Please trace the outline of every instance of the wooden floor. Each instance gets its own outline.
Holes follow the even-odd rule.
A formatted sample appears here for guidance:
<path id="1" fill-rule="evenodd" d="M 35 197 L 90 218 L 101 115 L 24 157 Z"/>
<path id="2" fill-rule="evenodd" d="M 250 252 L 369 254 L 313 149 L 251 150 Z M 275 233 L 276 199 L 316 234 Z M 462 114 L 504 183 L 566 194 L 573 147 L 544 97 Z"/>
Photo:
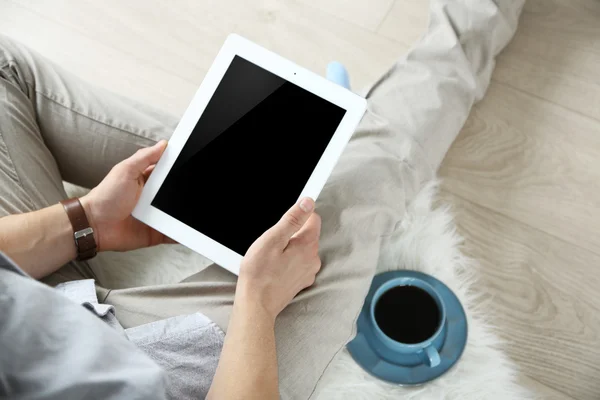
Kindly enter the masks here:
<path id="1" fill-rule="evenodd" d="M 600 399 L 600 0 L 529 0 L 516 37 L 499 59 L 488 95 L 475 109 L 440 170 L 445 180 L 442 197 L 455 205 L 460 230 L 466 237 L 466 250 L 481 262 L 481 290 L 492 298 L 500 334 L 508 341 L 507 352 L 523 369 L 523 380 L 539 389 L 546 399 Z M 48 2 L 29 0 L 0 0 L 0 30 L 27 44 L 86 79 L 113 90 L 181 115 L 228 32 L 237 32 L 319 73 L 331 59 L 341 61 L 349 68 L 355 89 L 370 83 L 417 39 L 427 24 L 427 0 L 267 0 L 251 2 L 240 0 L 167 1 L 151 0 L 65 0 Z"/>

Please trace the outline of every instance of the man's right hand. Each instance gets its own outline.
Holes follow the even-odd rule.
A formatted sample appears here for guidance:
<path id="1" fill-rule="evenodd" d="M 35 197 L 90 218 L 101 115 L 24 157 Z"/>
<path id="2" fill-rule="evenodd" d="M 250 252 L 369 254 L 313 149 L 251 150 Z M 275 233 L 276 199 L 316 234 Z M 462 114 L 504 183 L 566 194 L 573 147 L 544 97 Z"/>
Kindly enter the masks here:
<path id="1" fill-rule="evenodd" d="M 275 320 L 277 316 L 301 290 L 312 285 L 321 266 L 321 262 L 318 253 L 318 243 L 321 225 L 320 217 L 314 213 L 314 201 L 309 198 L 304 198 L 287 212 L 276 225 L 271 228 L 252 244 L 242 261 L 236 290 L 235 299 L 219 364 L 208 395 L 207 399 L 279 399 L 277 358 L 275 339 Z M 231 384 L 231 376 L 235 377 L 235 385 Z"/>
<path id="2" fill-rule="evenodd" d="M 293 299 L 300 291 L 312 285 L 321 266 L 321 261 L 318 254 L 321 219 L 314 211 L 314 201 L 309 198 L 303 198 L 300 202 L 294 205 L 281 219 L 278 223 L 257 239 L 249 249 L 242 261 L 236 294 L 236 299 L 245 302 L 251 302 L 265 310 L 270 317 L 275 318 Z"/>

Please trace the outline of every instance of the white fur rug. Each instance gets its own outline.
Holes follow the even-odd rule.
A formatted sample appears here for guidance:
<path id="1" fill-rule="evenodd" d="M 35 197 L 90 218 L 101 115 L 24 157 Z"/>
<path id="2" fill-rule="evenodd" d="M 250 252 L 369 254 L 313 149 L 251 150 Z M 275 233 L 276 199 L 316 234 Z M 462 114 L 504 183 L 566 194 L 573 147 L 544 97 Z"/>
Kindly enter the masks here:
<path id="1" fill-rule="evenodd" d="M 467 347 L 457 365 L 439 379 L 425 385 L 413 388 L 396 386 L 377 380 L 360 369 L 345 349 L 340 352 L 324 376 L 320 385 L 319 400 L 353 399 L 411 399 L 434 400 L 446 399 L 475 400 L 491 400 L 534 399 L 535 395 L 517 384 L 517 367 L 501 350 L 502 344 L 489 321 L 488 307 L 476 290 L 477 279 L 473 265 L 474 261 L 465 257 L 461 251 L 462 238 L 457 234 L 449 206 L 433 207 L 437 191 L 437 182 L 432 182 L 420 192 L 408 208 L 400 230 L 386 244 L 378 272 L 403 268 L 421 271 L 436 277 L 447 285 L 456 293 L 467 313 L 469 330 Z"/>
<path id="2" fill-rule="evenodd" d="M 477 279 L 472 260 L 463 255 L 460 248 L 463 239 L 456 232 L 452 215 L 448 207 L 434 208 L 433 202 L 437 192 L 437 186 L 434 181 L 421 191 L 409 207 L 400 230 L 386 244 L 387 248 L 381 261 L 379 272 L 401 268 L 417 270 L 430 274 L 447 284 L 458 296 L 467 312 L 469 328 L 468 344 L 459 363 L 444 376 L 428 384 L 413 388 L 399 387 L 382 382 L 364 372 L 352 359 L 345 349 L 339 353 L 326 372 L 320 383 L 317 400 L 353 399 L 410 399 L 433 400 L 447 399 L 474 400 L 520 400 L 535 399 L 534 394 L 516 384 L 518 371 L 515 365 L 501 350 L 502 345 L 491 324 L 486 318 L 488 307 L 478 294 L 476 286 Z M 98 272 L 102 271 L 100 278 L 111 287 L 124 287 L 177 282 L 205 267 L 209 261 L 181 246 L 164 246 L 135 252 L 104 254 L 93 263 L 101 262 L 104 268 L 93 268 Z M 69 186 L 68 191 L 76 196 L 76 189 Z"/>

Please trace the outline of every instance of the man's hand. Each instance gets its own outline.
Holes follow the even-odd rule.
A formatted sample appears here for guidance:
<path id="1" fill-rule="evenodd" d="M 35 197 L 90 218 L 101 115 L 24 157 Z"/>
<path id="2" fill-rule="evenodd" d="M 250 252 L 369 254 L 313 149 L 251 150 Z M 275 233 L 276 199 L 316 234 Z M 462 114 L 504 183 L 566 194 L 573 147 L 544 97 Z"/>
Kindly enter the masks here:
<path id="1" fill-rule="evenodd" d="M 321 266 L 321 261 L 318 254 L 321 223 L 320 217 L 314 211 L 314 201 L 309 198 L 304 198 L 287 212 L 276 225 L 263 234 L 249 249 L 242 262 L 238 284 L 238 291 L 236 300 L 245 303 L 250 302 L 263 308 L 273 320 L 293 299 L 300 291 L 312 285 Z"/>
<path id="2" fill-rule="evenodd" d="M 242 262 L 235 297 L 234 305 L 218 367 L 208 394 L 207 399 L 227 400 L 232 399 L 264 400 L 279 399 L 277 362 L 274 327 L 276 317 L 292 300 L 300 291 L 312 285 L 321 266 L 321 262 L 318 253 L 318 243 L 321 225 L 320 217 L 314 213 L 314 200 L 305 198 L 291 208 L 276 225 L 263 234 L 249 249 Z M 233 385 L 231 377 L 236 377 Z"/>
<path id="3" fill-rule="evenodd" d="M 132 217 L 131 213 L 138 201 L 145 183 L 165 149 L 168 141 L 162 140 L 151 147 L 138 150 L 134 155 L 114 166 L 101 183 L 88 194 L 80 199 L 92 226 L 99 251 L 124 251 L 156 245 L 163 243 L 174 243 L 169 238 Z"/>

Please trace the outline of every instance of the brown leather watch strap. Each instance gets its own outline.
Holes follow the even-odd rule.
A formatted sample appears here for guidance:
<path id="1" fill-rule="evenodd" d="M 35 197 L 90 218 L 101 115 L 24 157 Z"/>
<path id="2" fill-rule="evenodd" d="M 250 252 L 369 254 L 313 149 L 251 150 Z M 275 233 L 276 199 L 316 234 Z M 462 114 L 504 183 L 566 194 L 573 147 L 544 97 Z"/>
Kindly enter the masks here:
<path id="1" fill-rule="evenodd" d="M 89 223 L 85 211 L 78 198 L 71 198 L 60 202 L 63 206 L 70 221 L 73 228 L 75 242 L 77 249 L 77 260 L 83 261 L 94 257 L 97 252 L 97 247 L 94 236 L 94 232 Z"/>

